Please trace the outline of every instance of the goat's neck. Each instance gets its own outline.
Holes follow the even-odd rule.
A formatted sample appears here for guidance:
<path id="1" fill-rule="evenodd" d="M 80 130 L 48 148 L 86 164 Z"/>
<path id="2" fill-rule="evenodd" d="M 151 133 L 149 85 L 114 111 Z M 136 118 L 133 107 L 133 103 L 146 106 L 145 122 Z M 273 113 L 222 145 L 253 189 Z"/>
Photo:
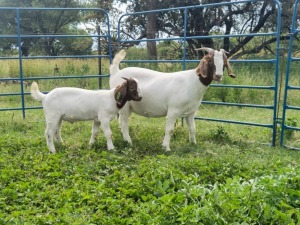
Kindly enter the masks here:
<path id="1" fill-rule="evenodd" d="M 213 80 L 212 77 L 214 75 L 208 75 L 208 76 L 204 78 L 201 74 L 198 74 L 200 82 L 204 85 L 207 86 L 209 86 Z"/>

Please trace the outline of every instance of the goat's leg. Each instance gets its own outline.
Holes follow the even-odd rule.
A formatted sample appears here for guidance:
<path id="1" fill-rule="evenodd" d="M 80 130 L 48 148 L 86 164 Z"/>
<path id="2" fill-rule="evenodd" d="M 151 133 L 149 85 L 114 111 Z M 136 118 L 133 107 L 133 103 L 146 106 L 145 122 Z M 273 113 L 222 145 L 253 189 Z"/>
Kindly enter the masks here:
<path id="1" fill-rule="evenodd" d="M 51 153 L 56 153 L 55 147 L 53 141 L 54 135 L 56 131 L 57 127 L 57 123 L 49 122 L 47 122 L 45 133 L 47 145 L 48 146 Z"/>
<path id="2" fill-rule="evenodd" d="M 94 144 L 96 137 L 99 131 L 100 121 L 94 121 L 93 124 L 92 131 L 92 135 L 89 142 L 89 146 L 92 146 L 90 145 Z"/>
<path id="3" fill-rule="evenodd" d="M 190 115 L 189 115 L 185 118 L 189 129 L 189 142 L 195 144 L 196 144 L 196 136 L 195 138 L 196 129 L 194 117 L 194 114 Z"/>
<path id="4" fill-rule="evenodd" d="M 110 120 L 108 119 L 102 119 L 101 121 L 101 125 L 102 129 L 107 141 L 107 149 L 110 150 L 114 149 L 114 146 L 112 142 L 112 133 L 110 127 Z"/>
<path id="5" fill-rule="evenodd" d="M 63 142 L 61 136 L 61 132 L 62 120 L 60 120 L 57 126 L 57 128 L 55 132 L 54 136 L 58 143 L 62 143 Z"/>
<path id="6" fill-rule="evenodd" d="M 123 139 L 129 143 L 130 144 L 132 144 L 131 138 L 130 138 L 128 125 L 129 123 L 129 119 L 130 113 L 131 115 L 130 109 L 128 104 L 127 104 L 120 110 L 119 115 L 119 122 L 121 127 L 121 131 L 123 135 Z"/>
<path id="7" fill-rule="evenodd" d="M 166 121 L 166 126 L 165 135 L 162 146 L 166 148 L 166 151 L 171 151 L 170 146 L 170 140 L 172 133 L 173 133 L 176 120 L 176 117 L 174 116 L 169 116 L 168 114 Z"/>

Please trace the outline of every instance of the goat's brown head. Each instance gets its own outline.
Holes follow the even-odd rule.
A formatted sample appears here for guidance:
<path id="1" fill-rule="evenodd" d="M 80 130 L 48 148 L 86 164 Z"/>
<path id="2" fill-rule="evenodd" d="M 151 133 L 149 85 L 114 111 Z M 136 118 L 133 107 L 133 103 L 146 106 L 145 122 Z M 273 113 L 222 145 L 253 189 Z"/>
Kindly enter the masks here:
<path id="1" fill-rule="evenodd" d="M 219 50 L 221 51 L 214 50 L 210 48 L 200 48 L 195 50 L 202 50 L 207 52 L 209 53 L 205 55 L 196 69 L 196 73 L 199 77 L 200 81 L 205 85 L 208 86 L 213 80 L 217 81 L 221 81 L 223 77 L 223 71 L 226 66 L 229 76 L 235 78 L 235 76 L 232 71 L 229 63 L 227 59 L 226 52 L 224 49 Z"/>
<path id="2" fill-rule="evenodd" d="M 142 97 L 141 91 L 138 84 L 138 80 L 134 78 L 127 78 L 123 77 L 125 80 L 121 85 L 117 86 L 114 92 L 114 96 L 117 103 L 117 107 L 120 108 L 121 108 L 125 105 L 127 101 L 132 101 L 130 100 L 137 101 L 141 101 Z"/>

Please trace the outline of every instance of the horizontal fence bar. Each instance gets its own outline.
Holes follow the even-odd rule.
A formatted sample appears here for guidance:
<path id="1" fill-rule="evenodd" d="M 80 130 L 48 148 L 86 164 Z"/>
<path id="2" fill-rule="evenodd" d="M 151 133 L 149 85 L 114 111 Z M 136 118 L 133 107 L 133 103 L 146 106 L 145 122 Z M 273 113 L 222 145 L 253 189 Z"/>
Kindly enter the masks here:
<path id="1" fill-rule="evenodd" d="M 299 148 L 292 146 L 287 145 L 283 145 L 283 147 L 284 147 L 291 150 L 298 150 L 296 151 L 300 150 L 300 148 Z"/>
<path id="2" fill-rule="evenodd" d="M 231 106 L 246 107 L 262 108 L 269 109 L 274 109 L 274 106 L 272 105 L 264 105 L 250 104 L 236 103 L 220 102 L 203 101 L 202 100 L 202 104 L 215 105 Z"/>
<path id="3" fill-rule="evenodd" d="M 42 8 L 36 7 L 38 8 L 32 7 L 28 7 L 24 8 L 20 7 L 0 7 L 0 10 L 12 10 L 29 11 L 101 11 L 105 14 L 107 14 L 108 13 L 104 10 L 100 8 Z"/>
<path id="4" fill-rule="evenodd" d="M 13 110 L 17 111 L 18 110 L 22 110 L 23 108 L 21 107 L 17 107 L 13 108 L 0 108 L 0 111 L 8 111 Z M 30 107 L 25 107 L 24 109 L 26 110 L 31 109 L 41 109 L 44 107 L 40 106 L 34 106 Z"/>
<path id="5" fill-rule="evenodd" d="M 102 77 L 103 78 L 108 77 L 111 75 L 109 74 L 104 74 L 102 75 L 86 75 L 70 76 L 54 76 L 48 77 L 50 76 L 44 77 L 36 77 L 22 78 L 23 81 L 30 80 L 37 80 L 58 79 L 62 79 L 79 78 L 98 78 Z M 19 81 L 22 80 L 19 78 L 0 78 L 0 81 L 17 81 L 15 80 Z"/>
<path id="6" fill-rule="evenodd" d="M 216 122 L 220 122 L 236 124 L 243 125 L 247 125 L 256 126 L 260 127 L 273 128 L 273 124 L 263 124 L 248 122 L 235 121 L 231 120 L 225 120 L 212 118 L 198 117 L 193 118 L 196 120 L 204 120 Z"/>
<path id="7" fill-rule="evenodd" d="M 38 35 L 20 35 L 21 38 L 74 38 L 78 37 L 80 38 L 87 37 L 91 37 L 106 38 L 109 36 L 107 35 L 99 35 L 95 34 L 83 35 L 71 35 L 73 34 L 67 35 L 61 35 L 57 34 L 53 35 L 44 34 L 46 35 L 40 34 Z M 0 38 L 4 38 L 2 39 L 9 38 L 17 38 L 20 36 L 16 35 L 0 35 Z"/>
<path id="8" fill-rule="evenodd" d="M 296 127 L 285 125 L 284 128 L 286 129 L 293 130 L 300 131 L 300 127 Z"/>
<path id="9" fill-rule="evenodd" d="M 200 61 L 200 59 L 193 59 L 195 60 L 186 59 L 184 60 L 182 59 L 178 60 L 122 60 L 121 64 L 122 63 L 177 63 L 188 62 L 192 62 L 199 63 Z M 276 63 L 276 59 L 269 59 L 265 60 L 257 59 L 249 59 L 245 60 L 229 60 L 229 62 L 240 63 L 250 63 L 248 62 L 255 63 Z"/>
<path id="10" fill-rule="evenodd" d="M 276 89 L 275 88 L 275 86 L 259 86 L 243 85 L 238 85 L 222 84 L 212 84 L 209 86 L 214 87 L 220 87 L 224 88 L 222 87 L 231 88 L 239 88 L 254 89 L 272 90 Z"/>
<path id="11" fill-rule="evenodd" d="M 71 55 L 73 56 L 70 55 L 66 56 L 34 56 L 22 57 L 22 60 L 37 59 L 51 59 L 68 58 L 78 58 L 82 59 L 87 58 L 108 58 L 111 56 L 107 55 Z M 0 57 L 0 60 L 5 59 L 18 59 L 20 58 L 16 56 L 14 57 Z"/>
<path id="12" fill-rule="evenodd" d="M 287 86 L 288 89 L 293 90 L 300 90 L 300 86 Z"/>
<path id="13" fill-rule="evenodd" d="M 300 61 L 300 58 L 292 57 L 289 59 L 292 61 Z"/>
<path id="14" fill-rule="evenodd" d="M 287 109 L 296 110 L 300 110 L 300 107 L 295 106 L 291 106 L 287 105 L 284 107 Z"/>
<path id="15" fill-rule="evenodd" d="M 124 40 L 120 39 L 120 42 L 123 43 L 136 43 L 152 41 L 163 41 L 178 40 L 182 40 L 187 39 L 185 40 L 194 39 L 209 39 L 213 38 L 232 37 L 241 37 L 241 36 L 245 37 L 249 37 L 266 36 L 274 36 L 276 35 L 275 31 L 274 33 L 260 33 L 242 34 L 235 34 L 219 35 L 193 36 L 181 37 L 163 38 L 144 39 L 134 40 Z"/>
<path id="16" fill-rule="evenodd" d="M 122 19 L 122 17 L 129 16 L 139 15 L 143 14 L 160 12 L 173 11 L 183 10 L 188 9 L 186 10 L 198 8 L 215 7 L 227 5 L 239 4 L 253 2 L 253 0 L 242 0 L 244 1 L 226 2 L 226 4 L 222 3 L 216 3 L 201 5 L 186 6 L 182 7 L 178 7 L 162 9 L 153 10 L 136 12 L 132 13 L 126 13 L 122 15 L 121 15 L 120 19 Z M 259 1 L 264 1 L 262 0 L 256 0 Z"/>

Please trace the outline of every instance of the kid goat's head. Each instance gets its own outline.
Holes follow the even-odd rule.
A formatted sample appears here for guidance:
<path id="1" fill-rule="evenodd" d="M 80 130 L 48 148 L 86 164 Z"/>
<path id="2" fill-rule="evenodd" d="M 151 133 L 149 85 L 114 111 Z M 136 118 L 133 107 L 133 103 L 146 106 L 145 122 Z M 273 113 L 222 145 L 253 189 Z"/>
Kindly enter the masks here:
<path id="1" fill-rule="evenodd" d="M 115 94 L 114 96 L 117 103 L 117 107 L 120 108 L 121 108 L 125 105 L 127 101 L 132 101 L 130 100 L 137 101 L 141 101 L 142 99 L 142 94 L 140 89 L 139 86 L 138 80 L 134 78 L 127 78 L 123 77 L 123 78 L 125 81 L 115 89 Z"/>
<path id="2" fill-rule="evenodd" d="M 223 77 L 223 71 L 226 66 L 228 73 L 229 77 L 235 78 L 235 76 L 232 71 L 231 67 L 227 59 L 226 53 L 227 53 L 224 49 L 220 49 L 220 51 L 214 50 L 213 49 L 204 47 L 205 48 L 200 48 L 195 50 L 202 50 L 207 52 L 208 54 L 205 55 L 196 69 L 196 72 L 199 77 L 201 82 L 205 85 L 208 86 L 213 80 L 217 81 L 221 81 Z"/>

